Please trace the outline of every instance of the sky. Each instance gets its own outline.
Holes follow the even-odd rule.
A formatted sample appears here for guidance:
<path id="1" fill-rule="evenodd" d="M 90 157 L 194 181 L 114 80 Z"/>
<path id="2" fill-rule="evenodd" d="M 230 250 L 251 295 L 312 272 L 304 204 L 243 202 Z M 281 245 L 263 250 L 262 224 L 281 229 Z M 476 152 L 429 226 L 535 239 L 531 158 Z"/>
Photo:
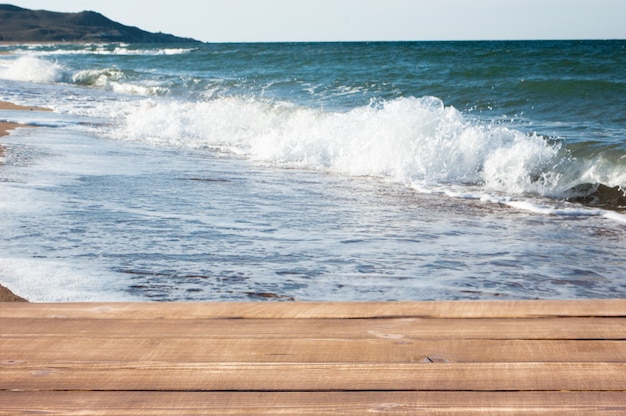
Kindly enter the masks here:
<path id="1" fill-rule="evenodd" d="M 626 39 L 626 0 L 105 0 L 8 0 L 7 3 L 26 8 L 66 12 L 96 11 L 120 23 L 154 32 L 162 32 L 209 42 L 350 41 L 431 40 L 506 40 L 529 39 Z"/>

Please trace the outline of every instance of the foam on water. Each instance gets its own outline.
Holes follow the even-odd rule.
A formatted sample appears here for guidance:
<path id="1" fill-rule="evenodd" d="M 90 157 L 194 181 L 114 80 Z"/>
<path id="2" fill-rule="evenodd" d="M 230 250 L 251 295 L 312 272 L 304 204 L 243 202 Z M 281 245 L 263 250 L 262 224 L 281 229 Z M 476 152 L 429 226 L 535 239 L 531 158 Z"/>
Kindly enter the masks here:
<path id="1" fill-rule="evenodd" d="M 57 62 L 31 55 L 27 55 L 16 58 L 0 60 L 0 79 L 38 83 L 65 83 L 94 88 L 121 94 L 146 96 L 165 95 L 169 94 L 169 89 L 149 80 L 132 80 L 127 72 L 115 67 L 99 69 L 73 70 Z"/>
<path id="2" fill-rule="evenodd" d="M 402 98 L 357 108 L 346 112 L 331 112 L 298 106 L 287 102 L 273 102 L 230 97 L 203 102 L 147 101 L 129 104 L 118 115 L 122 121 L 119 129 L 112 133 L 116 138 L 179 147 L 216 149 L 235 153 L 256 160 L 281 166 L 323 170 L 355 176 L 372 176 L 409 186 L 417 190 L 436 190 L 443 187 L 455 194 L 454 187 L 463 186 L 483 199 L 483 193 L 492 194 L 499 203 L 503 196 L 535 195 L 562 198 L 573 187 L 582 183 L 601 183 L 611 186 L 622 186 L 626 181 L 626 169 L 624 165 L 610 163 L 600 154 L 595 159 L 577 160 L 558 142 L 552 142 L 536 134 L 529 135 L 503 126 L 469 119 L 453 107 L 444 105 L 437 97 Z"/>
<path id="3" fill-rule="evenodd" d="M 16 293 L 21 294 L 33 302 L 83 302 L 106 301 L 141 301 L 142 299 L 128 295 L 123 285 L 116 286 L 111 284 L 115 280 L 112 272 L 102 271 L 99 275 L 91 265 L 85 268 L 76 265 L 74 261 L 47 260 L 27 258 L 12 258 L 2 257 L 0 261 L 0 275 L 3 279 L 3 284 L 7 285 Z"/>
<path id="4" fill-rule="evenodd" d="M 594 216 L 583 216 L 563 226 L 566 218 L 547 219 L 495 204 L 483 204 L 467 195 L 455 202 L 438 194 L 432 186 L 430 194 L 419 194 L 404 186 L 367 178 L 355 179 L 342 174 L 322 175 L 314 169 L 281 169 L 240 159 L 214 157 L 206 152 L 108 140 L 67 128 L 22 129 L 2 140 L 9 151 L 0 172 L 2 195 L 0 281 L 18 294 L 37 301 L 146 300 L 244 300 L 253 299 L 343 300 L 571 297 L 608 297 L 620 290 L 619 282 L 623 233 L 618 226 L 597 221 Z M 588 242 L 595 232 L 602 236 L 597 246 Z"/>
<path id="5" fill-rule="evenodd" d="M 25 81 L 43 83 L 62 82 L 68 70 L 60 64 L 32 56 L 21 56 L 16 59 L 6 60 L 0 60 L 0 78 L 17 81 Z"/>
<path id="6" fill-rule="evenodd" d="M 194 51 L 196 48 L 133 48 L 131 45 L 122 43 L 114 43 L 112 44 L 75 44 L 59 45 L 37 44 L 18 46 L 12 47 L 12 53 L 40 56 L 81 55 L 106 55 L 129 56 L 154 56 L 177 55 L 186 54 Z"/>

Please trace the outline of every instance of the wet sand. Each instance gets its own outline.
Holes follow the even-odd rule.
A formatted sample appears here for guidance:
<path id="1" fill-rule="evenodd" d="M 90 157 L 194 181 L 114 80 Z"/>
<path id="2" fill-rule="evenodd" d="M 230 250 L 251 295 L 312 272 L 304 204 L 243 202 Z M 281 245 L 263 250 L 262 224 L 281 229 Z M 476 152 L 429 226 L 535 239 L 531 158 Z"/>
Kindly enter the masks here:
<path id="1" fill-rule="evenodd" d="M 0 137 L 7 135 L 10 130 L 20 127 L 29 127 L 27 126 L 22 124 L 10 122 L 0 121 Z"/>
<path id="2" fill-rule="evenodd" d="M 26 106 L 19 105 L 9 102 L 4 101 L 0 101 L 0 110 L 9 110 L 32 111 L 52 111 L 51 109 L 47 108 L 40 107 Z"/>
<path id="3" fill-rule="evenodd" d="M 0 302 L 27 302 L 27 300 L 17 295 L 16 295 L 7 288 L 1 285 L 0 286 Z"/>
<path id="4" fill-rule="evenodd" d="M 0 101 L 0 110 L 7 110 L 30 111 L 52 111 L 51 109 L 38 107 L 26 106 L 17 105 L 10 102 Z M 26 125 L 12 122 L 0 121 L 0 137 L 7 135 L 10 130 L 20 127 L 29 127 Z M 2 151 L 0 149 L 0 156 L 2 155 Z"/>

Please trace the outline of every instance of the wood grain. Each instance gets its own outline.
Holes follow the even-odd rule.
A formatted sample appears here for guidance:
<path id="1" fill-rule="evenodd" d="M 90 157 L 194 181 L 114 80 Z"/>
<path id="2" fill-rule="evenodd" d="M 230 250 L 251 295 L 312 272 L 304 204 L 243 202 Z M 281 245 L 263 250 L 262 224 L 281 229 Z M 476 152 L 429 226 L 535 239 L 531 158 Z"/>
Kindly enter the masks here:
<path id="1" fill-rule="evenodd" d="M 626 349 L 623 341 L 534 340 L 449 339 L 421 340 L 363 339 L 238 339 L 152 338 L 88 338 L 75 337 L 38 339 L 17 337 L 0 339 L 0 351 L 11 351 L 10 355 L 2 354 L 5 360 L 47 363 L 65 362 L 69 356 L 75 362 L 143 361 L 229 363 L 243 362 L 294 363 L 413 363 L 446 362 L 464 363 L 499 362 L 610 362 L 626 362 Z"/>
<path id="2" fill-rule="evenodd" d="M 277 415 L 281 414 L 316 415 L 362 415 L 372 413 L 447 415 L 483 415 L 487 414 L 588 416 L 589 415 L 620 416 L 626 413 L 626 393 L 620 392 L 279 392 L 240 392 L 236 394 L 228 392 L 90 392 L 81 391 L 59 392 L 0 392 L 0 415 L 13 416 L 39 414 L 87 415 L 100 414 L 127 416 L 198 415 L 214 414 L 225 415 Z"/>
<path id="3" fill-rule="evenodd" d="M 578 300 L 574 302 L 558 300 L 477 301 L 405 302 L 298 302 L 283 302 L 267 303 L 263 302 L 167 303 L 65 303 L 43 304 L 0 304 L 0 317 L 51 318 L 55 317 L 96 319 L 127 318 L 156 320 L 169 319 L 179 320 L 194 319 L 238 318 L 243 319 L 297 319 L 320 318 L 339 319 L 400 317 L 461 318 L 519 318 L 558 317 L 626 317 L 626 299 L 609 299 L 605 300 Z"/>
<path id="4" fill-rule="evenodd" d="M 342 319 L 204 319 L 184 320 L 184 324 L 175 320 L 153 320 L 148 324 L 142 319 L 70 319 L 60 318 L 48 319 L 13 318 L 3 320 L 2 337 L 8 336 L 61 337 L 76 335 L 84 337 L 101 335 L 110 338 L 135 338 L 153 337 L 178 339 L 183 337 L 206 338 L 304 338 L 363 339 L 368 338 L 391 339 L 506 339 L 582 339 L 595 340 L 626 339 L 626 320 L 622 318 L 542 318 L 540 322 L 533 318 L 503 319 L 454 318 L 448 319 L 416 318 Z"/>
<path id="5" fill-rule="evenodd" d="M 69 361 L 65 363 L 44 364 L 15 362 L 3 363 L 0 390 L 80 390 L 213 391 L 310 391 L 333 390 L 368 391 L 410 391 L 433 390 L 484 391 L 496 390 L 505 391 L 567 390 L 572 391 L 617 391 L 626 389 L 626 363 L 423 363 L 407 364 L 331 363 L 207 363 L 131 362 L 111 362 L 89 363 Z"/>
<path id="6" fill-rule="evenodd" d="M 216 414 L 319 414 L 348 415 L 375 413 L 412 414 L 626 415 L 626 301 L 618 300 L 575 301 L 339 303 L 206 303 L 34 304 L 0 304 L 0 415 L 47 414 L 173 415 Z"/>

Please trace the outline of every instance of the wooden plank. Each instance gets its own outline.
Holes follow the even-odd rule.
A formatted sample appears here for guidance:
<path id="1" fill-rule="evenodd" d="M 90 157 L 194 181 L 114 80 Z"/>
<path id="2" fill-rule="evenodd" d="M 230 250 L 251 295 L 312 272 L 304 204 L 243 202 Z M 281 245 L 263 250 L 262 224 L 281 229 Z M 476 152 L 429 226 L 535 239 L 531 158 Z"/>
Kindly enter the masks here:
<path id="1" fill-rule="evenodd" d="M 626 318 L 571 318 L 469 319 L 429 319 L 419 318 L 383 319 L 275 319 L 262 320 L 250 319 L 226 319 L 186 320 L 184 325 L 174 320 L 153 320 L 147 325 L 145 320 L 127 319 L 52 319 L 4 318 L 2 322 L 2 336 L 65 337 L 78 334 L 85 337 L 130 338 L 240 338 L 302 338 L 364 339 L 373 338 L 398 340 L 407 339 L 587 339 L 621 340 L 626 339 Z"/>
<path id="2" fill-rule="evenodd" d="M 193 415 L 219 414 L 224 415 L 270 415 L 289 414 L 312 415 L 326 414 L 351 416 L 375 413 L 446 415 L 550 415 L 585 416 L 592 415 L 617 416 L 626 414 L 626 393 L 620 392 L 395 392 L 300 392 L 293 393 L 249 392 L 226 393 L 182 392 L 89 392 L 79 391 L 57 392 L 0 392 L 0 415 L 13 416 L 39 414 L 62 414 L 67 416 L 97 414 L 128 416 Z"/>
<path id="3" fill-rule="evenodd" d="M 173 319 L 177 320 L 218 318 L 297 319 L 321 318 L 340 319 L 399 317 L 464 318 L 520 318 L 569 316 L 574 317 L 604 316 L 626 317 L 626 299 L 606 299 L 604 300 L 548 300 L 486 301 L 388 302 L 252 302 L 245 303 L 233 302 L 179 303 L 84 303 L 22 304 L 8 303 L 0 304 L 0 317 L 11 318 L 50 318 L 55 317 L 105 319 L 125 318 L 131 316 L 135 319 Z"/>
<path id="4" fill-rule="evenodd" d="M 431 390 L 472 391 L 537 391 L 541 390 L 568 391 L 626 391 L 626 363 L 416 363 L 412 364 L 330 363 L 176 363 L 143 361 L 138 362 L 78 363 L 70 362 L 38 365 L 31 363 L 3 362 L 1 368 L 0 390 L 81 390 L 214 391 L 316 391 L 337 390 L 360 391 L 408 391 Z"/>
<path id="5" fill-rule="evenodd" d="M 25 307 L 0 305 L 0 414 L 174 414 L 363 414 L 371 412 L 445 414 L 626 414 L 626 301 L 606 301 L 338 303 L 165 304 L 29 304 Z"/>
<path id="6" fill-rule="evenodd" d="M 347 340 L 331 339 L 257 339 L 127 338 L 86 338 L 79 335 L 70 337 L 10 338 L 0 339 L 1 360 L 22 361 L 41 364 L 72 361 L 79 362 L 131 361 L 154 360 L 169 362 L 221 362 L 225 363 L 244 362 L 358 363 L 363 362 L 375 363 L 464 362 L 626 362 L 626 341 L 533 340 L 486 340 L 468 339 L 418 340 L 368 339 Z"/>

